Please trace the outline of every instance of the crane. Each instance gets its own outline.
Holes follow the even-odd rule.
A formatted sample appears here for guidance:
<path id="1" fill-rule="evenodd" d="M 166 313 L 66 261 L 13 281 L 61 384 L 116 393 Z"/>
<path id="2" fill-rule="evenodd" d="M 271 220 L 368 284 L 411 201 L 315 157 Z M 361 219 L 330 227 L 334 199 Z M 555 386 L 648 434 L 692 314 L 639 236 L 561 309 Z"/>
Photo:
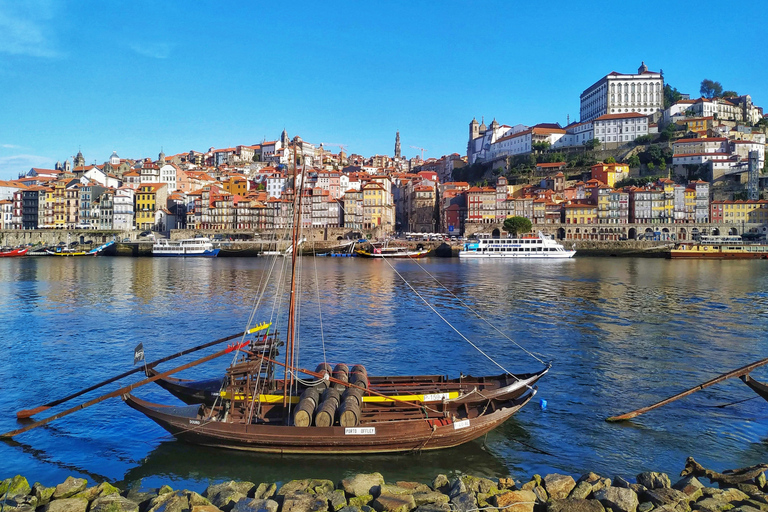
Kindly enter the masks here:
<path id="1" fill-rule="evenodd" d="M 428 151 L 427 149 L 411 145 L 410 147 L 421 151 L 421 160 L 424 161 L 424 152 Z"/>
<path id="2" fill-rule="evenodd" d="M 321 142 L 320 145 L 321 147 L 326 146 L 336 146 L 340 148 L 340 151 L 342 151 L 346 153 L 346 149 L 347 145 L 346 144 L 332 143 L 327 143 Z"/>

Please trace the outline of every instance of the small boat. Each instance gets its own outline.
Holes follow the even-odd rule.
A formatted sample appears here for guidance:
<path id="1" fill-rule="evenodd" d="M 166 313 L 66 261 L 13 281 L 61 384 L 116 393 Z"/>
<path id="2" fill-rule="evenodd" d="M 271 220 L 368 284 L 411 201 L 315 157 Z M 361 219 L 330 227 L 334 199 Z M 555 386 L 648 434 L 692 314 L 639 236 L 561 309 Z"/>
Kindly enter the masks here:
<path id="1" fill-rule="evenodd" d="M 572 258 L 575 254 L 576 250 L 566 250 L 561 244 L 539 232 L 537 237 L 532 236 L 519 238 L 485 239 L 465 242 L 463 248 L 459 253 L 459 257 L 464 258 Z"/>
<path id="2" fill-rule="evenodd" d="M 428 254 L 429 250 L 423 248 L 421 244 L 417 245 L 417 249 L 413 250 L 406 246 L 390 246 L 386 243 L 373 243 L 370 250 L 360 249 L 355 251 L 358 256 L 369 258 L 420 258 L 424 257 Z"/>
<path id="3" fill-rule="evenodd" d="M 668 255 L 671 259 L 768 259 L 768 243 L 757 243 L 744 241 L 741 236 L 735 235 L 716 236 L 712 235 L 704 235 L 696 242 L 682 242 L 675 245 Z"/>
<path id="4" fill-rule="evenodd" d="M 23 248 L 18 248 L 10 250 L 0 252 L 0 257 L 16 257 L 25 256 L 29 250 L 29 247 L 25 247 Z"/>
<path id="5" fill-rule="evenodd" d="M 158 257 L 215 257 L 220 253 L 220 248 L 215 248 L 209 238 L 198 238 L 178 240 L 160 239 L 155 242 L 152 247 L 152 255 Z"/>
<path id="6" fill-rule="evenodd" d="M 753 379 L 748 373 L 739 377 L 741 380 L 761 397 L 767 401 L 768 401 L 768 385 L 760 381 Z"/>
<path id="7" fill-rule="evenodd" d="M 65 247 L 59 247 L 52 249 L 54 250 L 49 249 L 45 251 L 48 255 L 69 257 L 70 256 L 74 257 L 79 256 L 96 256 L 105 254 L 113 250 L 116 246 L 116 242 L 113 240 L 87 251 L 81 250 L 75 250 Z"/>

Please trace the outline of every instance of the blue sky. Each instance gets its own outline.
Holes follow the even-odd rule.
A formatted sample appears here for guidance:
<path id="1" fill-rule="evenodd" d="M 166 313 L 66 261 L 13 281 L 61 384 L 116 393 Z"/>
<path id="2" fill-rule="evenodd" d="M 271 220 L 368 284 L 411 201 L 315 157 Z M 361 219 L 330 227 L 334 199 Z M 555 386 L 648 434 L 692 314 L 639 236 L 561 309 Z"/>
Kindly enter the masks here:
<path id="1" fill-rule="evenodd" d="M 750 94 L 757 105 L 768 107 L 764 29 L 768 24 L 768 3 L 758 1 L 731 13 L 722 2 L 545 2 L 365 2 L 129 1 L 0 0 L 0 179 L 10 179 L 34 166 L 48 167 L 83 150 L 87 163 L 104 163 L 114 149 L 124 158 L 156 157 L 162 147 L 167 154 L 256 143 L 277 138 L 283 129 L 308 141 L 347 144 L 348 151 L 366 155 L 393 154 L 395 131 L 400 130 L 404 155 L 420 153 L 410 145 L 426 148 L 425 158 L 466 151 L 468 124 L 474 116 L 506 124 L 574 121 L 578 116 L 580 92 L 610 71 L 634 72 L 643 60 L 654 72 L 663 69 L 666 82 L 695 96 L 704 77 L 722 82 L 724 88 Z"/>

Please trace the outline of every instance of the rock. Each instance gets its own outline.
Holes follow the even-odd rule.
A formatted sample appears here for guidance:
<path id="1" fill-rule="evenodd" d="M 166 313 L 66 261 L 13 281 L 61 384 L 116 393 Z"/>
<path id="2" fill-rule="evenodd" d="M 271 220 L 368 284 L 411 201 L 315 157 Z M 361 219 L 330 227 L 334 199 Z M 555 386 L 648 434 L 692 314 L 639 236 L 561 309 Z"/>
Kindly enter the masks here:
<path id="1" fill-rule="evenodd" d="M 500 478 L 499 481 L 498 486 L 500 490 L 513 490 L 517 487 L 514 481 L 511 477 L 509 478 Z"/>
<path id="2" fill-rule="evenodd" d="M 73 497 L 81 497 L 87 499 L 89 502 L 94 500 L 99 495 L 99 490 L 97 486 L 92 486 L 72 496 Z"/>
<path id="3" fill-rule="evenodd" d="M 447 504 L 428 504 L 420 506 L 415 509 L 415 512 L 451 512 L 451 505 Z"/>
<path id="4" fill-rule="evenodd" d="M 631 483 L 622 477 L 618 476 L 615 476 L 613 480 L 613 485 L 617 487 L 624 488 L 630 488 Z"/>
<path id="5" fill-rule="evenodd" d="M 79 478 L 74 478 L 70 476 L 61 484 L 57 485 L 51 499 L 58 500 L 72 497 L 76 494 L 85 490 L 87 486 L 87 480 Z"/>
<path id="6" fill-rule="evenodd" d="M 652 472 L 644 472 L 637 475 L 636 480 L 638 484 L 642 485 L 648 489 L 668 488 L 672 486 L 668 475 L 664 473 Z"/>
<path id="7" fill-rule="evenodd" d="M 600 501 L 605 508 L 609 508 L 616 512 L 635 512 L 639 503 L 638 497 L 636 493 L 630 489 L 620 488 L 614 486 L 601 489 L 593 493 L 595 498 Z"/>
<path id="8" fill-rule="evenodd" d="M 187 495 L 189 502 L 190 507 L 201 506 L 212 506 L 211 502 L 208 499 L 193 491 L 184 491 Z"/>
<path id="9" fill-rule="evenodd" d="M 19 494 L 14 496 L 6 495 L 0 502 L 0 509 L 3 512 L 34 512 L 38 503 L 38 499 L 34 495 L 28 494 Z"/>
<path id="10" fill-rule="evenodd" d="M 255 486 L 252 482 L 241 482 L 229 481 L 209 486 L 203 494 L 210 502 L 213 505 L 225 512 L 230 512 L 234 506 L 239 500 L 248 496 Z"/>
<path id="11" fill-rule="evenodd" d="M 694 511 L 697 510 L 704 512 L 723 512 L 730 509 L 735 508 L 729 502 L 725 501 L 718 500 L 712 497 L 708 497 L 696 502 L 692 507 Z"/>
<path id="12" fill-rule="evenodd" d="M 538 503 L 542 504 L 546 504 L 549 499 L 548 494 L 544 488 L 545 487 L 538 486 L 533 488 L 533 491 L 536 496 Z"/>
<path id="13" fill-rule="evenodd" d="M 739 490 L 749 495 L 756 494 L 760 492 L 760 488 L 755 484 L 743 483 L 737 483 L 734 487 Z"/>
<path id="14" fill-rule="evenodd" d="M 324 496 L 327 500 L 329 504 L 329 510 L 333 512 L 337 511 L 347 506 L 347 502 L 345 492 L 341 489 L 337 489 L 329 493 L 326 493 Z"/>
<path id="15" fill-rule="evenodd" d="M 465 475 L 460 477 L 460 478 L 468 492 L 483 493 L 490 493 L 499 491 L 496 483 L 489 479 L 466 475 Z"/>
<path id="16" fill-rule="evenodd" d="M 38 507 L 47 504 L 51 500 L 54 493 L 56 489 L 55 487 L 48 487 L 44 486 L 37 481 L 33 486 L 31 492 L 38 500 Z"/>
<path id="17" fill-rule="evenodd" d="M 429 490 L 431 491 L 418 491 L 413 493 L 413 497 L 415 502 L 418 507 L 429 504 L 445 504 L 449 502 L 449 498 L 446 494 L 439 492 Z"/>
<path id="18" fill-rule="evenodd" d="M 342 480 L 340 486 L 347 494 L 356 497 L 368 495 L 376 496 L 380 493 L 380 488 L 384 483 L 384 478 L 379 472 L 367 474 L 358 474 L 350 478 Z"/>
<path id="19" fill-rule="evenodd" d="M 573 499 L 587 499 L 592 493 L 592 484 L 586 481 L 579 481 L 570 493 L 568 498 Z"/>
<path id="20" fill-rule="evenodd" d="M 732 509 L 731 508 L 732 512 L 761 512 L 760 509 L 755 508 L 751 506 L 744 504 L 746 505 L 741 505 L 738 507 Z"/>
<path id="21" fill-rule="evenodd" d="M 641 502 L 638 507 L 637 512 L 650 512 L 654 507 L 654 505 L 650 502 Z"/>
<path id="22" fill-rule="evenodd" d="M 328 509 L 328 501 L 312 493 L 306 492 L 295 492 L 283 495 L 282 512 L 326 512 Z"/>
<path id="23" fill-rule="evenodd" d="M 569 498 L 565 499 L 553 499 L 547 503 L 547 512 L 604 512 L 604 508 L 600 502 L 596 500 L 581 499 L 575 498 Z"/>
<path id="24" fill-rule="evenodd" d="M 31 488 L 26 478 L 21 475 L 17 475 L 12 478 L 4 480 L 0 485 L 0 497 L 4 494 L 8 496 L 26 495 L 31 493 Z"/>
<path id="25" fill-rule="evenodd" d="M 447 494 L 452 498 L 468 491 L 466 485 L 462 479 L 458 477 L 451 479 L 449 490 L 448 488 Z"/>
<path id="26" fill-rule="evenodd" d="M 698 497 L 693 499 L 698 499 L 703 493 L 701 490 L 704 486 L 696 477 L 692 476 L 687 476 L 674 484 L 672 488 L 691 496 L 698 492 Z"/>
<path id="27" fill-rule="evenodd" d="M 648 489 L 644 486 L 640 484 L 630 484 L 628 488 L 637 494 L 640 495 L 648 491 Z"/>
<path id="28" fill-rule="evenodd" d="M 433 479 L 431 486 L 433 490 L 447 494 L 448 488 L 449 490 L 450 483 L 446 475 L 440 474 Z"/>
<path id="29" fill-rule="evenodd" d="M 97 488 L 98 490 L 98 497 L 107 496 L 113 494 L 120 494 L 121 490 L 107 482 L 100 483 Z"/>
<path id="30" fill-rule="evenodd" d="M 190 508 L 188 496 L 182 491 L 176 491 L 174 492 L 160 494 L 149 502 L 147 512 L 188 512 L 189 508 Z"/>
<path id="31" fill-rule="evenodd" d="M 109 495 L 97 497 L 91 504 L 89 512 L 139 512 L 139 504 L 127 498 L 114 494 L 107 494 Z"/>
<path id="32" fill-rule="evenodd" d="M 338 512 L 361 512 L 361 508 L 356 506 L 348 506 L 339 510 Z"/>
<path id="33" fill-rule="evenodd" d="M 277 512 L 279 506 L 276 501 L 269 499 L 261 499 L 249 498 L 241 498 L 233 507 L 232 512 Z"/>
<path id="34" fill-rule="evenodd" d="M 756 484 L 761 488 L 765 488 L 767 483 L 768 483 L 766 479 L 765 472 L 761 473 L 754 479 Z"/>
<path id="35" fill-rule="evenodd" d="M 452 497 L 450 501 L 451 509 L 458 512 L 467 512 L 476 510 L 478 505 L 474 492 L 464 492 Z"/>
<path id="36" fill-rule="evenodd" d="M 432 488 L 425 484 L 414 482 L 397 481 L 396 484 L 399 487 L 410 489 L 414 492 L 427 492 L 432 491 Z"/>
<path id="37" fill-rule="evenodd" d="M 397 495 L 408 494 L 413 494 L 414 490 L 411 488 L 401 487 L 397 485 L 383 484 L 380 488 L 380 494 L 384 494 L 384 493 Z"/>
<path id="38" fill-rule="evenodd" d="M 649 490 L 642 494 L 645 501 L 649 501 L 657 507 L 668 507 L 685 510 L 689 509 L 687 504 L 691 501 L 691 497 L 683 492 L 673 489 L 670 487 L 662 487 Z"/>
<path id="39" fill-rule="evenodd" d="M 765 496 L 763 494 L 762 500 L 753 498 L 741 503 L 743 505 L 747 505 L 751 507 L 755 508 L 764 512 L 768 511 L 768 504 L 766 504 L 764 500 Z"/>
<path id="40" fill-rule="evenodd" d="M 416 506 L 413 496 L 410 494 L 402 494 L 398 495 L 382 492 L 373 502 L 373 508 L 378 512 L 409 512 L 417 507 Z"/>
<path id="41" fill-rule="evenodd" d="M 576 485 L 575 480 L 570 475 L 552 474 L 544 476 L 544 487 L 551 499 L 556 500 L 561 500 L 567 498 Z"/>
<path id="42" fill-rule="evenodd" d="M 257 488 L 253 492 L 253 499 L 266 499 L 271 498 L 276 495 L 277 487 L 275 483 L 269 484 L 265 483 L 260 483 Z"/>
<path id="43" fill-rule="evenodd" d="M 505 512 L 533 512 L 534 505 L 536 502 L 537 498 L 534 492 L 530 490 L 521 490 L 517 491 L 511 491 L 501 494 L 496 495 L 493 500 L 496 507 L 505 510 Z"/>
<path id="44" fill-rule="evenodd" d="M 719 495 L 719 499 L 729 502 L 745 501 L 745 500 L 749 499 L 749 496 L 741 490 L 734 488 L 723 489 L 723 492 Z"/>
<path id="45" fill-rule="evenodd" d="M 86 512 L 89 502 L 83 498 L 63 498 L 52 501 L 44 508 L 45 512 Z"/>
<path id="46" fill-rule="evenodd" d="M 156 497 L 156 493 L 148 492 L 144 492 L 137 489 L 129 489 L 120 495 L 138 504 L 139 508 L 142 512 L 145 512 L 149 506 L 150 501 Z"/>
<path id="47" fill-rule="evenodd" d="M 532 480 L 528 482 L 527 482 L 521 486 L 521 490 L 532 491 L 535 487 L 539 486 L 537 482 L 533 480 Z"/>
<path id="48" fill-rule="evenodd" d="M 212 505 L 193 505 L 195 506 L 191 506 L 190 512 L 222 512 L 218 508 Z"/>
<path id="49" fill-rule="evenodd" d="M 349 506 L 353 506 L 363 508 L 361 507 L 366 506 L 373 501 L 373 495 L 369 494 L 362 495 L 349 497 L 348 502 Z"/>

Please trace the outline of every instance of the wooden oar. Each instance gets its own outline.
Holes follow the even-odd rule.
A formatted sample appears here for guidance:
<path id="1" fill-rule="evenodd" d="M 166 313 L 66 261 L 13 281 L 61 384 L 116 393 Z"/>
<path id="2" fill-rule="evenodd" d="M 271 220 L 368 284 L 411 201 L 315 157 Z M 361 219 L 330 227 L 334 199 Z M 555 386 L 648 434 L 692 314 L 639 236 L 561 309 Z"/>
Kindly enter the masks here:
<path id="1" fill-rule="evenodd" d="M 120 396 L 136 388 L 168 376 L 172 374 L 195 366 L 211 360 L 233 351 L 234 347 L 229 347 L 223 350 L 173 369 L 164 372 L 106 394 L 39 421 L 37 421 L 23 428 L 0 434 L 0 438 L 10 438 L 43 425 L 67 415 L 103 401 L 109 398 Z"/>
<path id="2" fill-rule="evenodd" d="M 165 357 L 149 363 L 144 366 L 137 367 L 99 383 L 77 392 L 60 399 L 55 400 L 35 408 L 17 411 L 17 419 L 26 419 L 50 408 L 68 401 L 72 399 L 138 372 L 154 367 L 159 364 L 212 346 L 221 343 L 268 328 L 271 324 L 263 323 L 251 329 L 206 343 Z"/>
<path id="3" fill-rule="evenodd" d="M 616 422 L 628 420 L 652 410 L 672 402 L 678 399 L 689 395 L 695 392 L 723 381 L 729 378 L 735 377 L 739 377 L 749 372 L 755 368 L 768 364 L 768 358 L 766 358 L 721 375 L 687 390 L 649 406 L 645 407 L 623 414 L 606 418 L 606 422 Z"/>

